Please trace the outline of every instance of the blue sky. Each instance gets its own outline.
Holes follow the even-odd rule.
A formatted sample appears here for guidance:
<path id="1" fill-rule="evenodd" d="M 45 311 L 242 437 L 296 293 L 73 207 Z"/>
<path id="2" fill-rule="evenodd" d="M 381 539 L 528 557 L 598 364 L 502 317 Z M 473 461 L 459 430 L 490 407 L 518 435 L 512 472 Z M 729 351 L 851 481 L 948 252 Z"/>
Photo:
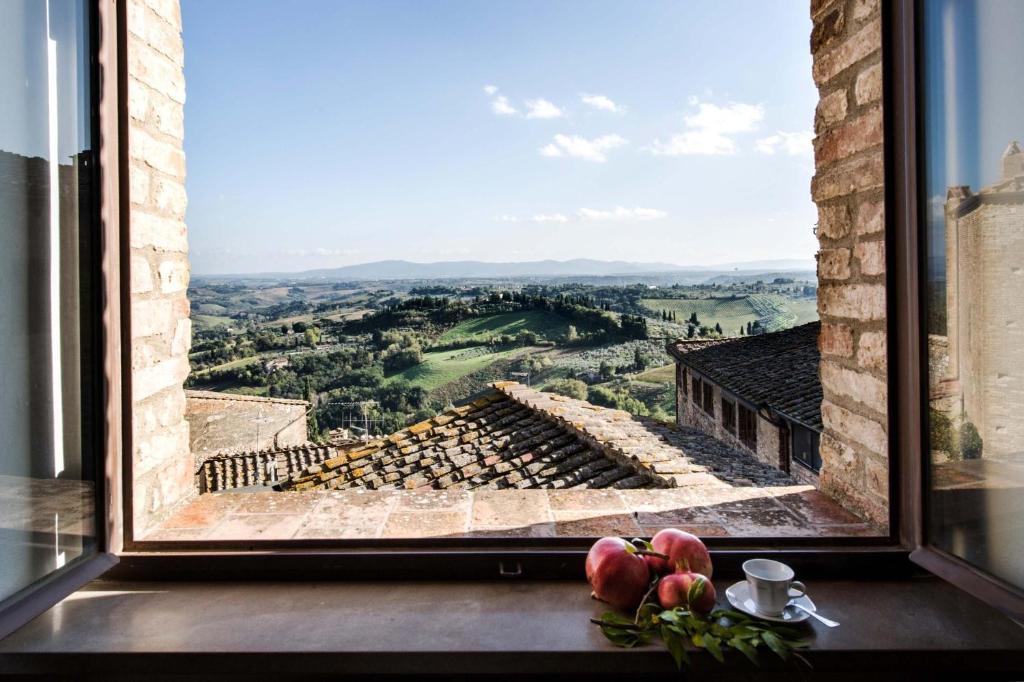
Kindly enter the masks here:
<path id="1" fill-rule="evenodd" d="M 388 259 L 509 261 L 586 258 L 702 264 L 780 258 L 813 259 L 815 211 L 808 192 L 813 166 L 810 142 L 816 92 L 810 75 L 809 22 L 806 1 L 711 2 L 357 1 L 182 0 L 187 80 L 186 130 L 191 258 L 196 274 L 298 270 Z"/>

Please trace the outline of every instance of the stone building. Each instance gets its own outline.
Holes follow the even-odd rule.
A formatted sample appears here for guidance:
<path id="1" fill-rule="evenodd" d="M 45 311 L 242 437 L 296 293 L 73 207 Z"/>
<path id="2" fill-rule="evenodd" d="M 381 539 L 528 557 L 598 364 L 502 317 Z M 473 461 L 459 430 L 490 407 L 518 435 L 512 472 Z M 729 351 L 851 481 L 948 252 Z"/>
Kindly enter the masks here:
<path id="1" fill-rule="evenodd" d="M 956 427 L 965 422 L 974 423 L 981 437 L 985 454 L 998 457 L 1017 453 L 1024 438 L 1024 422 L 1020 417 L 1020 408 L 1024 403 L 1024 299 L 1012 282 L 1024 272 L 1024 156 L 1016 140 L 1008 146 L 1002 158 L 1001 177 L 997 182 L 976 192 L 965 186 L 949 187 L 945 204 L 946 236 L 946 358 L 936 368 L 941 379 L 931 397 L 933 406 L 946 413 Z M 940 338 L 931 343 L 941 349 Z"/>
<path id="2" fill-rule="evenodd" d="M 822 387 L 818 375 L 820 356 L 817 345 L 821 324 L 814 322 L 780 332 L 711 342 L 676 342 L 668 345 L 667 350 L 676 360 L 676 420 L 678 424 L 697 428 L 730 445 L 751 454 L 762 462 L 790 474 L 798 480 L 817 486 L 821 462 L 819 444 L 822 429 L 821 414 Z"/>
<path id="3" fill-rule="evenodd" d="M 307 401 L 231 394 L 218 392 L 189 390 L 186 394 L 186 419 L 189 425 L 189 445 L 197 465 L 209 457 L 233 453 L 248 449 L 255 451 L 286 448 L 305 444 L 308 440 L 307 415 L 310 406 Z"/>

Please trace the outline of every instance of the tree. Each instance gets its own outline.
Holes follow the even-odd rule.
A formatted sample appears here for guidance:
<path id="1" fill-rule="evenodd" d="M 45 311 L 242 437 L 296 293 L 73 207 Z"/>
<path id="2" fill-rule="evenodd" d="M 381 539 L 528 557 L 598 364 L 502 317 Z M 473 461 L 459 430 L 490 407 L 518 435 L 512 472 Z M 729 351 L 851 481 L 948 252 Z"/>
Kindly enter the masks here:
<path id="1" fill-rule="evenodd" d="M 745 335 L 745 327 L 742 325 L 740 325 L 739 332 L 740 336 Z"/>
<path id="2" fill-rule="evenodd" d="M 699 326 L 699 320 L 696 312 L 692 312 L 690 317 L 688 321 L 691 324 L 695 326 Z"/>
<path id="3" fill-rule="evenodd" d="M 320 442 L 322 438 L 321 430 L 318 424 L 317 412 L 316 408 L 317 398 L 312 386 L 310 379 L 307 377 L 305 381 L 304 399 L 311 404 L 308 409 L 307 424 L 308 438 L 315 442 Z"/>
<path id="4" fill-rule="evenodd" d="M 567 330 L 566 337 L 567 342 L 573 342 L 578 340 L 579 336 L 577 329 L 574 325 L 569 325 Z"/>
<path id="5" fill-rule="evenodd" d="M 549 384 L 544 390 L 548 392 L 564 396 L 581 400 L 585 400 L 587 396 L 587 386 L 584 382 L 577 379 L 562 379 Z"/>
<path id="6" fill-rule="evenodd" d="M 606 361 L 601 361 L 599 368 L 599 373 L 601 377 L 605 380 L 609 380 L 613 377 L 615 372 L 613 367 L 610 363 Z"/>
<path id="7" fill-rule="evenodd" d="M 696 327 L 690 322 L 687 327 L 687 334 L 685 338 L 690 339 L 694 338 L 696 331 Z"/>
<path id="8" fill-rule="evenodd" d="M 634 352 L 634 358 L 633 365 L 637 371 L 642 371 L 646 368 L 647 364 L 646 360 L 641 353 L 639 346 Z"/>
<path id="9" fill-rule="evenodd" d="M 295 333 L 301 333 L 305 332 L 307 328 L 307 324 L 301 321 L 297 321 L 292 324 L 292 328 Z"/>
<path id="10" fill-rule="evenodd" d="M 721 324 L 716 322 L 714 329 L 720 335 L 724 334 L 723 333 L 723 328 L 722 330 Z"/>

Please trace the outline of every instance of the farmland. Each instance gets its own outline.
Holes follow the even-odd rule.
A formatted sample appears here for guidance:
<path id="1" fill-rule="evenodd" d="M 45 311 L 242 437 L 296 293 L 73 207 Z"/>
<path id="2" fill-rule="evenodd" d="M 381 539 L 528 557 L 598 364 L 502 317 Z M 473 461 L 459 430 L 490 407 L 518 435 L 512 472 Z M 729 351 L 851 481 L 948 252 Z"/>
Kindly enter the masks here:
<path id="1" fill-rule="evenodd" d="M 314 430 L 368 426 L 373 433 L 385 434 L 432 415 L 480 390 L 487 382 L 515 378 L 545 389 L 581 395 L 593 402 L 668 421 L 674 412 L 674 366 L 665 350 L 666 342 L 675 338 L 714 337 L 767 332 L 816 319 L 815 291 L 804 283 L 785 281 L 662 285 L 521 281 L 305 282 L 196 279 L 189 291 L 194 325 L 189 387 L 246 394 L 306 399 L 316 403 Z"/>

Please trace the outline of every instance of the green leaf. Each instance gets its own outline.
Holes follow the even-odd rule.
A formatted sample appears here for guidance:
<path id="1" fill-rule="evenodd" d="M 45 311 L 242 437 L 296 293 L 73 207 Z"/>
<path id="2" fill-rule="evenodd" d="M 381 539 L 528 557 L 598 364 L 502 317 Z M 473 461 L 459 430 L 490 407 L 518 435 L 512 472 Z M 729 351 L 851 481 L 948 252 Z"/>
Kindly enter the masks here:
<path id="1" fill-rule="evenodd" d="M 732 638 L 728 643 L 731 647 L 736 649 L 745 655 L 753 664 L 758 666 L 760 665 L 757 654 L 756 649 L 743 640 L 738 638 Z"/>
<path id="2" fill-rule="evenodd" d="M 783 660 L 787 660 L 789 657 L 789 650 L 781 638 L 776 633 L 769 631 L 765 631 L 761 637 L 765 644 L 777 655 Z"/>
<path id="3" fill-rule="evenodd" d="M 718 662 L 723 663 L 724 661 L 724 656 L 721 648 L 719 639 L 709 635 L 704 636 L 704 646 Z"/>
<path id="4" fill-rule="evenodd" d="M 600 615 L 600 620 L 606 623 L 622 625 L 634 625 L 633 619 L 629 617 L 614 611 L 606 611 Z"/>
<path id="5" fill-rule="evenodd" d="M 706 579 L 698 578 L 691 583 L 687 593 L 687 603 L 691 606 L 697 602 L 705 592 L 707 587 L 706 583 Z"/>
<path id="6" fill-rule="evenodd" d="M 675 661 L 678 669 L 681 670 L 684 663 L 689 665 L 689 656 L 681 639 L 670 628 L 664 627 L 660 630 L 662 638 L 665 643 L 668 650 Z"/>

